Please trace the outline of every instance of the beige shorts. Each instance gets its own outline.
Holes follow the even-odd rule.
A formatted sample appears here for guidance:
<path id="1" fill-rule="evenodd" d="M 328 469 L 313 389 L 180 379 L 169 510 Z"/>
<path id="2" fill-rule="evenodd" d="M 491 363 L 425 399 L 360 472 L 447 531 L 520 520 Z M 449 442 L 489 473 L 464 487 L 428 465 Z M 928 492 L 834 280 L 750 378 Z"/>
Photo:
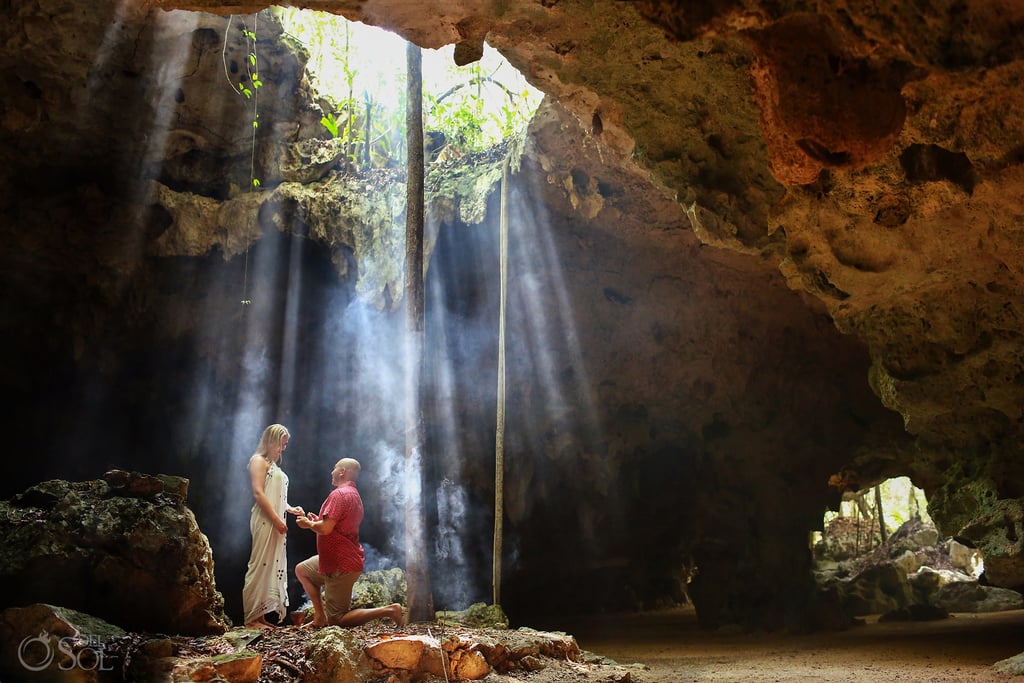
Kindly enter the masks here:
<path id="1" fill-rule="evenodd" d="M 319 570 L 319 556 L 315 555 L 300 563 L 306 574 L 314 584 L 324 590 L 324 608 L 327 621 L 332 624 L 337 623 L 350 609 L 353 586 L 362 572 L 335 572 L 328 574 L 321 574 Z"/>

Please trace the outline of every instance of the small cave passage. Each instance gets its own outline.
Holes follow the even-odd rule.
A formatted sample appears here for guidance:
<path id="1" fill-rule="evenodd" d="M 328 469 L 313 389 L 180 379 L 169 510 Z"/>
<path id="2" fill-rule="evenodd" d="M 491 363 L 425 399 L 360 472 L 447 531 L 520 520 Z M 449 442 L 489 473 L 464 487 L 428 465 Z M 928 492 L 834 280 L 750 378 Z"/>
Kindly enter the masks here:
<path id="1" fill-rule="evenodd" d="M 880 621 L 938 621 L 960 612 L 979 613 L 997 612 L 1024 607 L 1024 597 L 1017 591 L 990 585 L 984 576 L 985 568 L 982 552 L 957 539 L 942 535 L 928 514 L 925 494 L 906 477 L 899 477 L 859 490 L 844 493 L 837 510 L 826 512 L 823 521 L 823 530 L 812 535 L 815 580 L 820 594 L 833 596 L 836 614 L 850 615 L 853 620 L 876 619 Z"/>
<path id="2" fill-rule="evenodd" d="M 934 528 L 934 524 L 927 511 L 927 500 L 924 492 L 907 477 L 899 477 L 885 480 L 876 486 L 843 493 L 838 510 L 826 510 L 823 519 L 823 531 L 814 532 L 813 539 L 816 550 L 823 543 L 834 543 L 844 548 L 837 547 L 829 552 L 840 559 L 868 554 L 884 543 L 907 522 L 919 518 L 923 525 Z"/>

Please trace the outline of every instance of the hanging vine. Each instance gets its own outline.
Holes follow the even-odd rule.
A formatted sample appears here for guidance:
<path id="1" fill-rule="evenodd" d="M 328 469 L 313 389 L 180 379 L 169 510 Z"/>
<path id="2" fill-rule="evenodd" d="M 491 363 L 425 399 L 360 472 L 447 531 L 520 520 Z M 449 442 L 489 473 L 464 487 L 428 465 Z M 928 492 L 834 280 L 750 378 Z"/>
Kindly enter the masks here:
<path id="1" fill-rule="evenodd" d="M 246 78 L 238 81 L 236 91 L 252 103 L 250 159 L 250 188 L 259 189 L 262 183 L 256 174 L 255 161 L 256 146 L 259 123 L 259 91 L 263 84 L 259 75 L 259 63 L 257 47 L 257 38 L 258 12 L 253 16 L 252 31 L 242 21 L 241 30 L 245 41 L 246 57 L 245 61 Z M 225 77 L 234 90 L 236 86 L 230 75 L 227 63 L 227 49 L 231 26 L 234 16 L 229 15 L 225 32 L 222 59 Z M 241 305 L 246 306 L 252 303 L 247 297 L 247 278 L 249 249 L 247 245 L 245 253 L 245 259 L 242 288 Z"/>
<path id="2" fill-rule="evenodd" d="M 252 187 L 259 188 L 261 183 L 255 172 L 255 159 L 256 139 L 259 122 L 259 90 L 262 86 L 262 81 L 260 80 L 257 47 L 257 36 L 256 32 L 258 13 L 253 15 L 253 30 L 248 30 L 243 23 L 242 31 L 246 41 L 247 55 L 246 62 L 246 69 L 248 80 L 248 85 L 244 80 L 238 83 L 239 92 L 247 99 L 252 100 L 252 139 L 250 161 L 250 183 Z"/>

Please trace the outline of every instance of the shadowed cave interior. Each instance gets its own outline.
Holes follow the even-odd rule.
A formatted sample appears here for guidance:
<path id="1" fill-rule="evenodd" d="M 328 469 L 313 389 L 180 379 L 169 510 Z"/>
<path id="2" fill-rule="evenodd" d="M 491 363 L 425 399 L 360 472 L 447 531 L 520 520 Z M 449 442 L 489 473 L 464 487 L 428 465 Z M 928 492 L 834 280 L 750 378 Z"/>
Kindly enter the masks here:
<path id="1" fill-rule="evenodd" d="M 977 586 L 1018 592 L 1024 584 L 1021 441 L 1024 362 L 1020 351 L 1024 124 L 1019 113 L 1023 11 L 1013 3 L 839 3 L 510 2 L 425 9 L 397 0 L 354 3 L 305 3 L 392 31 L 424 47 L 492 45 L 546 96 L 524 135 L 485 152 L 427 160 L 426 201 L 423 494 L 434 607 L 453 610 L 491 599 L 503 194 L 508 221 L 502 605 L 513 624 L 558 627 L 559 619 L 686 608 L 704 631 L 815 633 L 849 628 L 861 604 L 823 581 L 811 537 L 842 498 L 906 476 L 925 493 L 938 540 L 976 552 L 985 562 Z M 7 448 L 0 497 L 9 498 L 46 479 L 93 480 L 114 469 L 188 478 L 188 504 L 209 541 L 226 616 L 238 624 L 251 500 L 245 466 L 265 425 L 280 421 L 293 435 L 284 459 L 292 501 L 315 509 L 329 489 L 329 468 L 343 455 L 361 460 L 367 570 L 403 566 L 404 352 L 404 165 L 353 172 L 320 121 L 325 112 L 304 71 L 309 56 L 257 2 L 241 7 L 211 1 L 49 0 L 0 7 L 9 36 L 0 48 L 6 94 L 0 112 L 3 328 Z M 224 77 L 243 68 L 246 45 L 239 26 L 257 16 L 262 87 L 255 130 L 250 105 Z M 289 532 L 289 565 L 315 552 L 311 537 Z M 292 579 L 290 603 L 302 604 L 301 587 Z"/>

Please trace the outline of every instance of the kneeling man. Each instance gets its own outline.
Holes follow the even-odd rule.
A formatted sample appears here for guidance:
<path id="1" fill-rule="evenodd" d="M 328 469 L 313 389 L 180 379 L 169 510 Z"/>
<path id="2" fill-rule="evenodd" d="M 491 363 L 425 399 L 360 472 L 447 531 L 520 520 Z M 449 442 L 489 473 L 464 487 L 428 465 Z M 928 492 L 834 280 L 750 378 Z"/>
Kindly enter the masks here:
<path id="1" fill-rule="evenodd" d="M 363 504 L 355 483 L 362 467 L 355 459 L 345 458 L 337 462 L 331 473 L 334 488 L 322 505 L 319 516 L 313 513 L 297 517 L 297 526 L 314 531 L 317 535 L 317 554 L 296 566 L 295 573 L 314 606 L 314 618 L 310 625 L 317 627 L 329 625 L 357 626 L 378 618 L 389 617 L 399 626 L 403 625 L 403 610 L 398 602 L 384 607 L 350 609 L 352 590 L 364 567 L 364 551 L 359 541 L 359 527 L 363 517 Z"/>

